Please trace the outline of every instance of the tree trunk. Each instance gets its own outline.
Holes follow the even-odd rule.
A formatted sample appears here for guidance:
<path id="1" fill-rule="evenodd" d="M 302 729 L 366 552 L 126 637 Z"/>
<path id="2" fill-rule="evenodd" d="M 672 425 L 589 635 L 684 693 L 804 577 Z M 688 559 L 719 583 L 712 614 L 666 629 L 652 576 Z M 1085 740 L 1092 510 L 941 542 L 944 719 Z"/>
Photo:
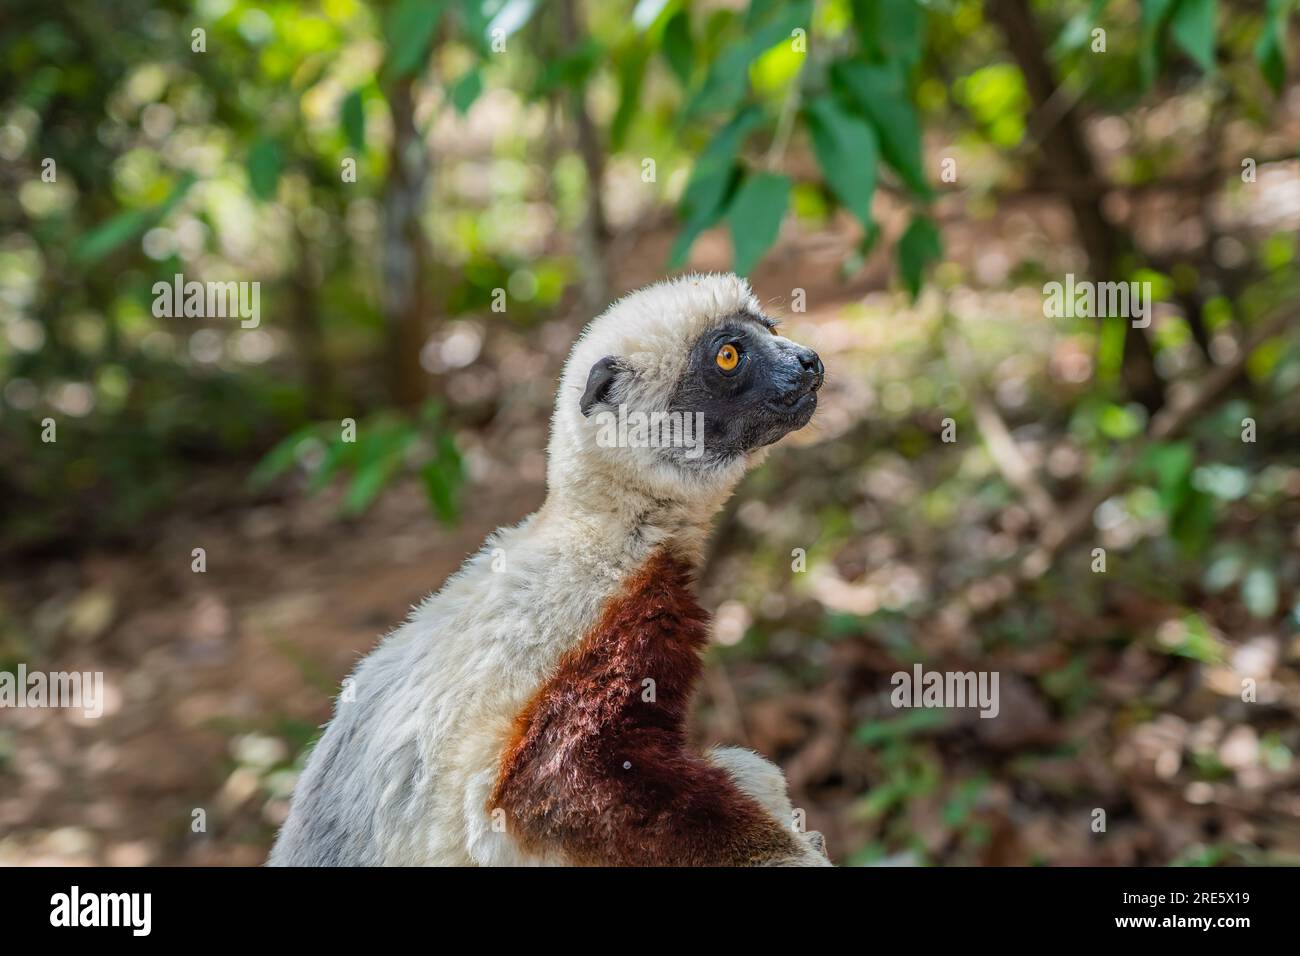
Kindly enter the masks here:
<path id="1" fill-rule="evenodd" d="M 309 241 L 300 228 L 295 230 L 296 244 L 296 261 L 292 282 L 293 302 L 292 317 L 295 342 L 302 371 L 308 414 L 314 419 L 324 419 L 332 410 L 332 374 L 325 351 L 320 319 L 316 277 L 312 267 L 312 249 Z"/>
<path id="2" fill-rule="evenodd" d="M 588 312 L 599 311 L 607 303 L 609 291 L 604 252 L 608 231 L 601 192 L 604 171 L 603 152 L 597 129 L 587 110 L 584 89 L 572 89 L 568 95 L 569 110 L 575 129 L 576 146 L 585 168 L 587 183 L 587 201 L 579 237 L 579 257 L 583 265 L 583 304 Z M 562 56 L 576 52 L 582 38 L 582 26 L 575 0 L 563 0 L 559 5 L 559 28 Z"/>
<path id="3" fill-rule="evenodd" d="M 388 329 L 388 372 L 391 402 L 402 407 L 417 405 L 426 395 L 427 378 L 420 363 L 420 352 L 425 341 L 428 300 L 426 278 L 429 265 L 428 247 L 419 220 L 430 172 L 430 157 L 414 121 L 413 78 L 402 78 L 387 92 L 394 127 L 389 174 L 382 200 L 384 219 L 383 250 L 383 309 Z"/>
<path id="4" fill-rule="evenodd" d="M 1073 103 L 1055 116 L 1049 115 L 1059 83 L 1044 55 L 1046 44 L 1039 33 L 1028 0 L 990 0 L 987 14 L 998 26 L 1024 78 L 1040 129 L 1035 130 L 1042 150 L 1041 167 L 1049 180 L 1064 181 L 1068 188 L 1064 190 L 1088 264 L 1089 273 L 1096 281 L 1116 281 L 1123 255 L 1133 250 L 1132 240 L 1105 217 L 1101 205 L 1103 190 L 1073 188 L 1081 184 L 1103 183 L 1086 142 L 1079 111 Z M 1129 324 L 1126 331 L 1122 376 L 1127 395 L 1153 412 L 1164 404 L 1163 384 L 1156 371 L 1152 348 L 1143 330 Z"/>

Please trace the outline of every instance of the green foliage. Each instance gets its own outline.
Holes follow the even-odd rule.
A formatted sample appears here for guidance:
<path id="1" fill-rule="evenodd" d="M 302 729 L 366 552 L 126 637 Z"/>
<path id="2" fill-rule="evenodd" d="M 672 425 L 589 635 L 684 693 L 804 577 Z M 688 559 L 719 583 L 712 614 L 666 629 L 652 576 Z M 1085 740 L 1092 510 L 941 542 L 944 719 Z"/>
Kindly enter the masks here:
<path id="1" fill-rule="evenodd" d="M 906 286 L 916 295 L 925 268 L 942 256 L 941 241 L 922 210 L 932 195 L 922 164 L 920 124 L 912 96 L 913 76 L 923 52 L 925 15 L 915 0 L 852 3 L 853 32 L 860 48 L 856 54 L 843 55 L 843 42 L 823 35 L 807 4 L 752 3 L 744 16 L 744 29 L 724 21 L 720 29 L 723 41 L 715 51 L 692 40 L 692 24 L 684 12 L 675 13 L 664 30 L 662 50 L 679 82 L 702 73 L 703 77 L 687 95 L 681 113 L 683 125 L 713 112 L 730 116 L 697 160 L 679 208 L 683 224 L 670 254 L 670 267 L 680 267 L 697 235 L 726 218 L 737 236 L 738 224 L 753 216 L 755 194 L 737 186 L 752 182 L 742 150 L 748 135 L 761 130 L 774 140 L 772 151 L 785 146 L 784 115 L 796 104 L 795 125 L 805 131 L 829 193 L 862 225 L 864 247 L 875 241 L 876 227 L 871 210 L 880 159 L 897 174 L 919 205 L 913 226 L 900 249 L 899 266 Z M 793 73 L 773 62 L 776 79 L 763 81 L 783 102 L 773 111 L 758 88 L 745 89 L 751 65 L 779 54 L 791 62 Z M 766 227 L 737 245 L 732 267 L 748 272 L 776 238 L 778 230 Z M 773 209 L 778 190 L 768 185 L 765 208 Z M 689 56 L 709 57 L 703 69 L 688 66 Z M 745 200 L 745 207 L 735 216 L 729 214 L 730 205 Z"/>
<path id="2" fill-rule="evenodd" d="M 281 146 L 275 140 L 268 137 L 262 137 L 255 141 L 249 151 L 247 164 L 250 187 L 254 196 L 264 201 L 274 198 L 282 164 Z"/>
<path id="3" fill-rule="evenodd" d="M 919 195 L 924 196 L 930 192 L 922 169 L 920 127 L 915 110 L 911 104 L 902 65 L 898 63 L 875 64 L 852 60 L 841 60 L 831 66 L 831 81 L 847 100 L 853 103 L 873 125 L 879 138 L 883 157 L 909 186 Z"/>
<path id="4" fill-rule="evenodd" d="M 1212 499 L 1196 486 L 1194 479 L 1196 456 L 1191 442 L 1152 443 L 1138 467 L 1138 475 L 1154 481 L 1158 495 L 1159 504 L 1168 524 L 1171 535 L 1184 551 L 1190 554 L 1198 553 L 1206 546 L 1215 516 L 1215 510 Z"/>
<path id="5" fill-rule="evenodd" d="M 871 202 L 875 187 L 875 169 L 878 153 L 877 139 L 874 130 L 865 120 L 840 106 L 832 96 L 822 96 L 806 106 L 806 120 L 815 153 L 828 185 L 840 202 L 869 230 L 872 225 Z"/>
<path id="6" fill-rule="evenodd" d="M 1179 46 L 1208 73 L 1214 70 L 1215 24 L 1217 9 L 1217 0 L 1178 0 L 1170 21 L 1170 33 Z"/>
<path id="7" fill-rule="evenodd" d="M 78 240 L 73 252 L 73 260 L 85 266 L 93 265 L 127 242 L 137 238 L 147 229 L 164 218 L 184 197 L 196 180 L 193 174 L 184 174 L 164 200 L 152 207 L 122 211 L 88 232 Z"/>
<path id="8" fill-rule="evenodd" d="M 785 176 L 763 173 L 749 177 L 739 188 L 728 212 L 734 251 L 734 267 L 738 272 L 747 273 L 762 254 L 774 242 L 788 203 L 791 180 Z"/>
<path id="9" fill-rule="evenodd" d="M 347 95 L 343 101 L 341 112 L 341 123 L 348 143 L 354 150 L 362 150 L 365 145 L 365 119 L 363 95 L 361 89 L 356 89 Z"/>
<path id="10" fill-rule="evenodd" d="M 1163 64 L 1165 38 L 1171 41 L 1207 74 L 1216 71 L 1216 55 L 1218 8 L 1218 0 L 1141 0 L 1141 42 L 1140 67 L 1143 86 L 1150 87 Z M 1281 56 L 1281 51 L 1272 50 L 1272 41 L 1262 37 L 1260 42 L 1269 44 L 1268 55 L 1260 57 L 1260 64 L 1266 76 L 1271 68 L 1264 65 L 1268 59 Z M 1278 37 L 1275 27 L 1265 29 L 1266 36 Z"/>
<path id="11" fill-rule="evenodd" d="M 854 738 L 857 743 L 867 747 L 897 744 L 907 741 L 918 735 L 937 730 L 945 726 L 949 719 L 945 711 L 937 709 L 917 709 L 905 711 L 900 716 L 887 720 L 879 720 L 861 725 L 855 733 Z"/>
<path id="12" fill-rule="evenodd" d="M 920 59 L 924 35 L 924 18 L 922 6 L 912 0 L 852 0 L 851 4 L 855 28 L 862 49 L 869 58 L 876 62 L 897 63 L 910 67 Z"/>
<path id="13" fill-rule="evenodd" d="M 691 245 L 700 232 L 719 221 L 725 213 L 737 176 L 736 155 L 746 135 L 762 123 L 762 114 L 755 106 L 741 112 L 719 131 L 701 154 L 694 167 L 680 205 L 684 223 L 670 255 L 670 265 L 677 269 L 684 261 Z"/>
<path id="14" fill-rule="evenodd" d="M 685 9 L 677 11 L 668 21 L 664 29 L 662 45 L 661 49 L 665 60 L 680 83 L 684 85 L 689 84 L 694 73 L 694 60 L 695 56 L 694 43 L 691 32 L 690 18 Z"/>
<path id="15" fill-rule="evenodd" d="M 600 61 L 604 51 L 600 43 L 589 38 L 576 49 L 555 61 L 544 63 L 532 95 L 540 99 L 550 95 L 562 88 L 577 89 L 585 86 Z"/>
<path id="16" fill-rule="evenodd" d="M 385 30 L 388 53 L 387 71 L 393 79 L 399 79 L 415 72 L 423 66 L 444 8 L 444 0 L 398 0 L 389 12 Z"/>
<path id="17" fill-rule="evenodd" d="M 941 239 L 934 223 L 927 216 L 918 215 L 912 221 L 899 241 L 897 253 L 900 271 L 906 287 L 914 299 L 919 294 L 924 272 L 927 266 L 941 257 L 942 253 Z"/>
<path id="18" fill-rule="evenodd" d="M 1254 54 L 1262 73 L 1276 94 L 1281 94 L 1285 82 L 1288 17 L 1289 12 L 1293 4 L 1293 0 L 1267 0 L 1267 10 L 1262 31 L 1254 48 Z"/>
<path id="19" fill-rule="evenodd" d="M 1024 137 L 1029 101 L 1022 74 L 1017 68 L 1009 64 L 993 64 L 975 70 L 956 85 L 955 90 L 962 103 L 986 133 L 993 144 L 1002 148 L 1012 148 L 1019 145 Z"/>
<path id="20" fill-rule="evenodd" d="M 67 489 L 65 467 L 89 471 L 84 456 L 30 455 L 34 423 L 50 410 L 47 398 L 66 383 L 84 384 L 96 397 L 86 434 L 107 435 L 147 424 L 150 440 L 131 452 L 97 444 L 132 501 L 162 504 L 195 422 L 208 422 L 224 442 L 211 453 L 235 462 L 307 420 L 378 414 L 388 399 L 363 374 L 395 356 L 385 301 L 383 210 L 396 177 L 389 148 L 399 82 L 415 83 L 421 136 L 483 105 L 485 94 L 506 89 L 555 112 L 543 135 L 514 122 L 479 160 L 490 189 L 462 196 L 463 170 L 439 168 L 428 189 L 421 229 L 427 232 L 427 335 L 444 319 L 466 314 L 525 327 L 546 319 L 584 269 L 571 240 L 585 218 L 589 187 L 565 125 L 575 102 L 584 103 L 609 170 L 654 157 L 660 179 L 642 183 L 638 203 L 665 203 L 685 176 L 668 264 L 682 268 L 701 232 L 726 226 L 736 269 L 757 268 L 793 209 L 800 227 L 826 223 L 842 208 L 858 232 L 842 272 L 861 268 L 883 228 L 901 288 L 915 298 L 945 254 L 920 132 L 930 130 L 985 167 L 1022 163 L 1030 105 L 1023 77 L 978 3 L 937 6 L 916 0 L 754 1 L 728 8 L 674 0 L 576 5 L 580 33 L 569 37 L 555 6 L 522 0 L 397 0 L 383 5 L 265 6 L 241 0 L 209 7 L 126 0 L 99 10 L 92 30 L 63 11 L 21 3 L 0 45 L 7 69 L 0 101 L 26 142 L 4 210 L 13 240 L 5 249 L 5 274 L 22 277 L 5 297 L 42 330 L 39 352 L 0 352 L 0 367 L 42 397 L 10 427 L 18 458 L 50 463 L 51 475 L 24 468 L 13 492 L 20 501 L 47 500 L 42 488 Z M 1056 9 L 1035 5 L 1053 65 L 1094 114 L 1124 110 L 1165 72 L 1178 84 L 1226 64 L 1214 81 L 1230 92 L 1251 81 L 1284 90 L 1291 0 L 1268 0 L 1256 14 L 1206 0 L 1074 0 Z M 150 286 L 201 264 L 210 278 L 260 280 L 269 324 L 253 335 L 152 317 Z M 1147 422 L 1119 392 L 1126 337 L 1114 322 L 1100 330 L 1095 393 L 1081 398 L 1075 420 L 1094 448 L 1134 438 Z M 1199 453 L 1196 466 L 1157 492 L 1180 545 L 1202 548 L 1225 509 L 1225 478 Z M 1134 261 L 1132 278 L 1158 280 L 1162 304 L 1208 290 L 1204 316 L 1212 333 L 1243 320 L 1239 304 L 1206 287 L 1210 270 L 1156 275 Z M 1278 230 L 1249 250 L 1259 269 L 1294 270 L 1295 238 Z M 1292 352 L 1271 344 L 1250 360 L 1252 380 L 1277 383 L 1297 362 Z M 1159 143 L 1124 157 L 1136 182 L 1157 178 L 1178 153 Z M 60 162 L 56 203 L 25 207 L 38 157 Z M 1140 36 L 1113 29 L 1105 58 L 1088 53 L 1089 29 L 1137 11 Z M 242 358 L 242 338 L 273 334 L 275 353 L 264 368 Z M 449 485 L 437 467 L 421 478 L 438 513 L 448 514 Z M 194 25 L 207 30 L 208 55 L 158 37 L 186 37 Z M 354 503 L 390 483 L 378 465 L 359 484 Z M 924 453 L 925 436 L 914 428 L 898 435 L 907 456 Z M 512 308 L 501 318 L 489 312 L 494 289 L 509 288 Z M 172 456 L 156 481 L 140 474 L 150 456 Z M 524 223 L 550 238 L 547 249 L 520 239 Z M 338 163 L 357 158 L 359 181 L 342 183 Z M 214 357 L 194 362 L 195 335 Z M 1258 65 L 1255 73 L 1225 68 L 1243 58 Z M 509 38 L 508 50 L 492 51 L 493 36 Z M 257 408 L 257 427 L 237 411 Z"/>
<path id="21" fill-rule="evenodd" d="M 362 422 L 351 423 L 351 429 L 332 423 L 316 423 L 298 430 L 273 447 L 250 474 L 252 488 L 264 488 L 276 479 L 300 466 L 307 471 L 307 491 L 318 494 L 339 477 L 345 478 L 341 509 L 347 517 L 363 514 L 392 480 L 407 472 L 417 473 L 434 512 L 445 524 L 454 521 L 458 512 L 457 499 L 464 477 L 463 463 L 451 434 L 441 429 L 442 407 L 430 401 L 414 418 L 384 412 Z"/>
<path id="22" fill-rule="evenodd" d="M 649 52 L 639 47 L 623 57 L 619 66 L 619 82 L 620 96 L 618 106 L 610 125 L 610 144 L 613 149 L 621 149 L 626 143 L 629 128 L 638 111 L 642 85 L 649 61 Z"/>
<path id="23" fill-rule="evenodd" d="M 811 6 L 810 0 L 794 0 L 778 5 L 752 5 L 750 9 L 752 23 L 730 43 L 708 68 L 701 83 L 689 97 L 683 112 L 685 119 L 698 119 L 702 114 L 735 110 L 745 97 L 748 68 L 758 56 L 779 43 L 788 41 L 794 29 L 807 29 Z"/>
<path id="24" fill-rule="evenodd" d="M 452 86 L 450 95 L 453 106 L 462 115 L 466 114 L 483 90 L 483 79 L 481 69 L 473 68 L 464 73 Z"/>

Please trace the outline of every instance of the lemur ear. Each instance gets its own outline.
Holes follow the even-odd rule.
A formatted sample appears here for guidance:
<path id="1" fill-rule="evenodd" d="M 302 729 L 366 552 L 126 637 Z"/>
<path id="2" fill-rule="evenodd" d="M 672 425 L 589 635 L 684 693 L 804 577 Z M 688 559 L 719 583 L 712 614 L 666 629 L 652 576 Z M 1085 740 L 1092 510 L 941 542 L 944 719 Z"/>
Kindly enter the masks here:
<path id="1" fill-rule="evenodd" d="M 594 364 L 590 370 L 585 390 L 579 402 L 583 416 L 589 416 L 594 405 L 606 401 L 608 392 L 622 368 L 616 356 L 606 356 Z"/>

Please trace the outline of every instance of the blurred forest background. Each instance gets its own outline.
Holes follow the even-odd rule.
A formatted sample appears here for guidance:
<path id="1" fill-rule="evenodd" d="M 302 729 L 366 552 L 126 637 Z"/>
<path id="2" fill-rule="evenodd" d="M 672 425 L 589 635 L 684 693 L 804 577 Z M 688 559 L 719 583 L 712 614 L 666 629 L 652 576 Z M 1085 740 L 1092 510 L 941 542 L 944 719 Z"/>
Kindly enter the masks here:
<path id="1" fill-rule="evenodd" d="M 614 295 L 682 269 L 743 271 L 791 337 L 819 350 L 830 372 L 819 417 L 751 476 L 721 521 L 702 589 L 717 631 L 694 721 L 700 740 L 747 744 L 778 760 L 836 862 L 914 864 L 1244 864 L 1300 862 L 1300 113 L 1294 0 L 546 0 L 355 0 L 56 3 L 8 0 L 0 45 L 0 667 L 105 671 L 109 701 L 98 721 L 64 710 L 0 711 L 0 863 L 260 864 L 286 808 L 296 769 L 352 664 L 498 525 L 516 522 L 541 502 L 547 421 L 557 373 L 577 330 Z M 889 676 L 918 662 L 932 670 L 998 670 L 1002 713 L 892 708 Z M 1150 282 L 1153 323 L 1044 316 L 1044 285 L 1082 279 Z M 155 316 L 153 284 L 186 280 L 260 282 L 260 320 Z"/>

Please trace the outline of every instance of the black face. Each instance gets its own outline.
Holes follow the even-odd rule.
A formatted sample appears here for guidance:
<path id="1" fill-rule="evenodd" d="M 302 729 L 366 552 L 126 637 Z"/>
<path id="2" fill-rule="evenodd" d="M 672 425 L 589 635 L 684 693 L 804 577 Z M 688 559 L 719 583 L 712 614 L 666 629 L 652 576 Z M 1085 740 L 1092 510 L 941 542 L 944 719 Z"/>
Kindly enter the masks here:
<path id="1" fill-rule="evenodd" d="M 704 336 L 693 347 L 687 369 L 670 402 L 670 411 L 704 414 L 704 461 L 715 461 L 733 457 L 772 443 L 807 424 L 817 407 L 817 393 L 824 380 L 824 367 L 815 351 L 780 338 L 763 322 L 750 316 L 740 316 Z"/>

